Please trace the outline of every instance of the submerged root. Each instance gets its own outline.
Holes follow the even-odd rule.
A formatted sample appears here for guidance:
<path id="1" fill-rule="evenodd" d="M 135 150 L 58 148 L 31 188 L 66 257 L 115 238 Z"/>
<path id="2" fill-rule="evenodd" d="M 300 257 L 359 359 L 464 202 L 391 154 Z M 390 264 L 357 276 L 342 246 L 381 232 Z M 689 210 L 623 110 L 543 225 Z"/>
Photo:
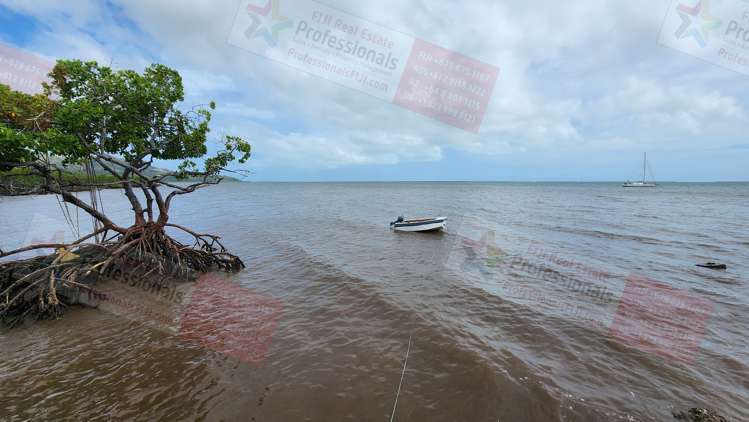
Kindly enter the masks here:
<path id="1" fill-rule="evenodd" d="M 28 319 L 57 319 L 62 315 L 66 307 L 77 303 L 81 294 L 91 295 L 97 279 L 115 277 L 119 274 L 136 272 L 144 277 L 151 275 L 165 276 L 177 280 L 190 280 L 196 272 L 203 273 L 213 270 L 235 272 L 244 268 L 244 263 L 237 257 L 227 252 L 216 236 L 195 233 L 180 226 L 170 225 L 189 234 L 195 239 L 192 245 L 183 244 L 168 235 L 163 228 L 155 225 L 132 227 L 128 232 L 113 239 L 106 240 L 99 244 L 76 242 L 58 250 L 55 254 L 22 260 L 0 263 L 0 323 L 10 327 L 16 326 Z"/>

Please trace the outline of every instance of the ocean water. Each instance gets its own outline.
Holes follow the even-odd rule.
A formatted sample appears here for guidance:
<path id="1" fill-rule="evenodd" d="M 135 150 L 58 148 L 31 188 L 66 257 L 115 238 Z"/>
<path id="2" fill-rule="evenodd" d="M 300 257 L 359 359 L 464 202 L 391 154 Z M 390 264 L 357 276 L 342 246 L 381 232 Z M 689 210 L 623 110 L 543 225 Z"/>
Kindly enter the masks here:
<path id="1" fill-rule="evenodd" d="M 402 375 L 394 421 L 664 421 L 674 412 L 697 406 L 714 407 L 731 420 L 749 420 L 749 351 L 746 331 L 749 326 L 749 183 L 665 184 L 653 189 L 624 189 L 613 183 L 455 183 L 224 183 L 175 200 L 171 221 L 199 231 L 220 234 L 227 247 L 245 261 L 247 269 L 194 292 L 176 334 L 135 318 L 102 309 L 70 309 L 61 321 L 44 321 L 0 334 L 0 420 L 87 419 L 313 421 L 389 421 Z M 0 248 L 7 250 L 32 241 L 74 238 L 54 196 L 0 198 Z M 448 216 L 444 233 L 398 233 L 387 227 L 398 216 Z M 102 192 L 106 212 L 122 223 L 129 221 L 129 210 L 119 190 Z M 704 269 L 694 265 L 708 260 L 727 264 L 727 271 Z M 69 216 L 82 233 L 90 222 L 73 210 Z M 220 299 L 194 303 L 221 290 Z"/>

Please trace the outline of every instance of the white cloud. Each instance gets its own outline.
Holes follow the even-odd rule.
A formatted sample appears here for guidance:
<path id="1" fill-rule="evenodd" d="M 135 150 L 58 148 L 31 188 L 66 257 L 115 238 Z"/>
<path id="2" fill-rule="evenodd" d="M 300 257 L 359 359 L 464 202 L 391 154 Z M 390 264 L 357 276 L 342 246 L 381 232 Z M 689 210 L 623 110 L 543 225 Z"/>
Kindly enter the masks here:
<path id="1" fill-rule="evenodd" d="M 456 2 L 447 0 L 411 3 L 394 0 L 375 2 L 340 0 L 337 7 L 362 17 L 496 65 L 501 71 L 480 133 L 475 135 L 227 45 L 226 40 L 239 3 L 235 0 L 222 2 L 151 0 L 116 1 L 119 11 L 131 24 L 113 18 L 96 2 L 27 2 L 1 0 L 4 5 L 43 20 L 49 29 L 37 34 L 30 44 L 41 52 L 95 58 L 103 62 L 112 57 L 118 65 L 140 67 L 154 58 L 181 70 L 191 102 L 214 99 L 218 102 L 217 121 L 253 141 L 258 159 L 254 164 L 328 168 L 346 166 L 440 160 L 445 147 L 484 155 L 559 149 L 615 149 L 697 148 L 741 143 L 747 121 L 745 98 L 730 89 L 746 79 L 656 46 L 655 40 L 666 5 L 643 0 L 620 2 L 595 0 L 515 2 Z"/>
<path id="2" fill-rule="evenodd" d="M 743 138 L 743 128 L 748 122 L 744 105 L 736 98 L 702 86 L 669 84 L 665 85 L 655 80 L 636 77 L 628 77 L 620 89 L 588 105 L 587 120 L 605 122 L 598 127 L 623 136 L 628 135 L 632 140 L 631 144 L 642 147 L 648 144 L 654 144 L 660 147 L 699 148 L 707 146 L 718 147 L 735 143 Z"/>
<path id="3" fill-rule="evenodd" d="M 239 103 L 225 103 L 217 105 L 217 111 L 220 113 L 224 113 L 233 117 L 240 117 L 258 120 L 271 120 L 275 118 L 276 114 L 271 110 L 252 107 Z"/>
<path id="4" fill-rule="evenodd" d="M 403 161 L 438 161 L 441 157 L 441 150 L 438 146 L 430 145 L 420 138 L 408 135 L 388 133 L 351 133 L 344 137 L 327 137 L 295 133 L 293 133 L 271 140 L 267 143 L 270 150 L 274 152 L 275 158 L 283 161 L 292 160 L 301 164 L 301 167 L 317 167 L 334 168 L 350 165 L 397 164 Z"/>
<path id="5" fill-rule="evenodd" d="M 183 84 L 187 95 L 196 96 L 208 95 L 208 96 L 220 94 L 221 91 L 232 91 L 237 89 L 231 77 L 225 75 L 209 72 L 183 68 L 179 70 L 183 80 Z"/>
<path id="6" fill-rule="evenodd" d="M 242 132 L 249 133 L 248 138 L 253 145 L 253 150 L 260 152 L 254 160 L 253 166 L 261 167 L 278 166 L 288 166 L 291 162 L 295 168 L 306 169 L 326 168 L 331 169 L 357 165 L 391 165 L 406 162 L 428 162 L 439 161 L 442 157 L 442 148 L 416 136 L 389 132 L 348 132 L 341 134 L 314 134 L 293 132 L 289 133 L 268 132 L 261 126 L 231 126 L 231 133 Z"/>
<path id="7" fill-rule="evenodd" d="M 95 0 L 70 0 L 65 2 L 61 2 L 56 0 L 37 0 L 32 2 L 23 0 L 0 0 L 0 4 L 18 12 L 36 17 L 43 22 L 49 22 L 60 19 L 67 19 L 74 27 L 81 27 L 95 20 L 99 20 L 107 14 L 103 4 Z"/>

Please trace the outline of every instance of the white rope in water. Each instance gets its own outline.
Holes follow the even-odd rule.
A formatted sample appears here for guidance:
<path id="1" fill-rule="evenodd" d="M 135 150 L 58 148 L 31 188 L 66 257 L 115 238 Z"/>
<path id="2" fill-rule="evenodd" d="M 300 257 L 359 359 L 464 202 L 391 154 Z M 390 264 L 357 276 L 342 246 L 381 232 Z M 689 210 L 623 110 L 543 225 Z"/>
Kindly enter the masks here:
<path id="1" fill-rule="evenodd" d="M 55 193 L 55 197 L 58 204 L 60 208 L 64 218 L 73 236 L 78 236 L 75 238 L 80 238 L 80 225 L 78 220 L 77 207 L 76 208 L 76 223 L 73 222 L 72 216 L 69 208 L 67 202 L 61 199 L 61 195 Z M 42 159 L 45 164 L 50 165 L 50 158 L 48 152 Z M 38 125 L 38 124 L 35 120 L 35 124 Z"/>
<path id="2" fill-rule="evenodd" d="M 99 204 L 101 201 L 100 191 L 96 186 L 96 175 L 93 160 L 90 160 L 85 163 L 85 169 L 87 176 L 89 184 L 89 191 L 92 209 L 99 211 Z M 93 230 L 97 231 L 101 228 L 99 222 L 96 218 L 92 216 L 92 220 Z M 98 233 L 95 237 L 95 242 L 98 243 L 100 242 L 100 236 Z M 97 191 L 99 196 L 97 201 Z"/>
<path id="3" fill-rule="evenodd" d="M 58 194 L 54 194 L 56 199 L 67 224 L 70 230 L 72 235 L 76 236 L 76 228 L 73 222 L 66 202 L 60 200 L 60 196 Z"/>
<path id="4" fill-rule="evenodd" d="M 405 372 L 411 345 L 411 336 L 409 336 L 409 339 L 407 351 L 404 362 L 404 364 L 400 380 L 398 387 L 396 396 L 392 413 L 391 414 L 390 422 L 393 422 L 395 414 L 397 404 Z"/>

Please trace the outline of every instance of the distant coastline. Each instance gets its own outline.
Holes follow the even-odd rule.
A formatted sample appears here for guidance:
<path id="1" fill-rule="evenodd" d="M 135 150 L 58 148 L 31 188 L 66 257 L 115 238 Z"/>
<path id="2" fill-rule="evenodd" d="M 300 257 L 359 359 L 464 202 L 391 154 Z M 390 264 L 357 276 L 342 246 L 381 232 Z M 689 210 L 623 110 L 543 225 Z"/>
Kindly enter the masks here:
<path id="1" fill-rule="evenodd" d="M 42 176 L 32 174 L 20 169 L 15 169 L 10 171 L 0 172 L 0 196 L 18 196 L 47 194 L 49 193 L 45 186 Z M 67 184 L 65 189 L 72 192 L 89 191 L 91 182 L 85 173 L 75 170 L 63 172 L 63 179 Z M 108 174 L 97 174 L 93 182 L 105 189 L 121 189 L 121 187 L 116 179 L 112 176 Z M 182 179 L 178 179 L 174 177 L 169 177 L 164 180 L 171 182 L 194 182 L 198 179 L 194 177 Z M 239 182 L 238 179 L 231 177 L 223 177 L 223 182 Z M 160 169 L 153 169 L 157 172 L 167 171 Z M 110 182 L 112 186 L 107 186 Z"/>
<path id="2" fill-rule="evenodd" d="M 359 183 L 365 184 L 382 183 L 390 183 L 394 184 L 405 183 L 449 183 L 502 184 L 621 184 L 624 180 L 594 181 L 534 181 L 520 180 L 516 181 L 506 180 L 235 180 L 234 181 L 245 183 L 348 183 L 352 184 Z M 659 181 L 658 185 L 667 184 L 748 184 L 749 180 L 744 181 Z"/>

